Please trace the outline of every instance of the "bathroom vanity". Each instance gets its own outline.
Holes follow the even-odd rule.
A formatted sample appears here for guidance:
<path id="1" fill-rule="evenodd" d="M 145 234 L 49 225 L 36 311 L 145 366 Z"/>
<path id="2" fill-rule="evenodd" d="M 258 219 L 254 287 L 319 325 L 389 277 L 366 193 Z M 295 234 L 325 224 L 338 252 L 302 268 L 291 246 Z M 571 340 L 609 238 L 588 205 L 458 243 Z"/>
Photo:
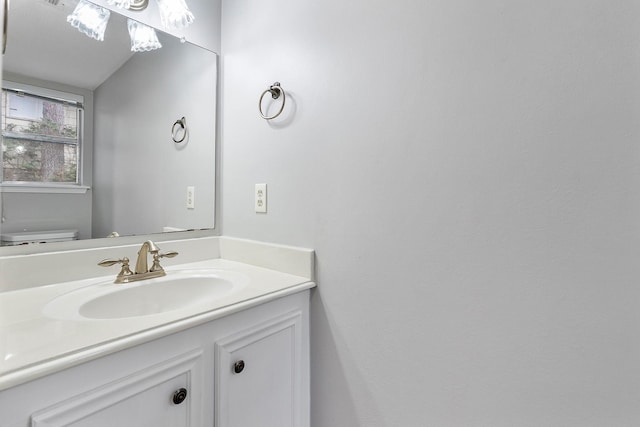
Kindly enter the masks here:
<path id="1" fill-rule="evenodd" d="M 207 260 L 193 260 L 193 254 L 166 266 L 167 276 L 134 283 L 114 284 L 115 274 L 0 292 L 0 426 L 132 426 L 303 427 L 309 424 L 309 297 L 313 282 L 313 251 L 220 237 L 197 239 L 196 245 L 208 244 Z M 163 248 L 189 253 L 189 242 L 162 242 Z M 103 248 L 100 255 L 119 256 L 117 252 L 134 248 Z M 11 271 L 19 272 L 21 259 L 16 259 Z M 12 260 L 0 259 L 0 268 L 7 266 Z M 188 295 L 170 294 L 181 289 Z M 137 304 L 147 294 L 146 304 Z"/>

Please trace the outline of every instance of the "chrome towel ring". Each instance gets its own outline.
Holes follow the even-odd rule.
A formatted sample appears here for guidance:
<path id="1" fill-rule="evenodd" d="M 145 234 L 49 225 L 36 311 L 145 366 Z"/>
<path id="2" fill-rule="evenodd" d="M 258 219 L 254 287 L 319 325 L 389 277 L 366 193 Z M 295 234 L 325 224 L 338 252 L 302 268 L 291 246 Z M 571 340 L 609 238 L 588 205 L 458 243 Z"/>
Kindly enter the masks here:
<path id="1" fill-rule="evenodd" d="M 258 106 L 261 117 L 266 120 L 270 120 L 275 118 L 279 116 L 282 112 L 284 108 L 286 100 L 286 95 L 279 82 L 275 82 L 275 83 L 262 93 L 260 97 Z M 271 116 L 267 116 L 263 113 L 262 104 L 264 96 L 268 93 L 270 93 L 273 100 L 279 99 L 280 95 L 282 95 L 282 102 L 280 108 L 278 112 Z"/>
<path id="2" fill-rule="evenodd" d="M 186 121 L 185 117 L 183 117 L 175 121 L 171 129 L 172 140 L 176 143 L 182 143 L 185 139 L 187 135 Z M 180 130 L 182 130 L 182 135 L 179 139 Z"/>

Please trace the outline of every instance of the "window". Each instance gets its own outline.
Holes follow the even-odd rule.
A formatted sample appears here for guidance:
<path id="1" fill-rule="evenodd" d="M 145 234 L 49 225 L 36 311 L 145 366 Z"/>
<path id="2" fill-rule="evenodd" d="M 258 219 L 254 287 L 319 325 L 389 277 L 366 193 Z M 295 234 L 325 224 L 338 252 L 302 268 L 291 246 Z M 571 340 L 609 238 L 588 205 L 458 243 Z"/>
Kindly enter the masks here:
<path id="1" fill-rule="evenodd" d="M 78 96 L 18 84 L 20 90 L 3 86 L 1 108 L 2 150 L 0 155 L 2 172 L 2 183 L 12 183 L 61 184 L 76 185 L 80 184 L 79 167 L 79 159 L 82 137 L 82 103 Z"/>

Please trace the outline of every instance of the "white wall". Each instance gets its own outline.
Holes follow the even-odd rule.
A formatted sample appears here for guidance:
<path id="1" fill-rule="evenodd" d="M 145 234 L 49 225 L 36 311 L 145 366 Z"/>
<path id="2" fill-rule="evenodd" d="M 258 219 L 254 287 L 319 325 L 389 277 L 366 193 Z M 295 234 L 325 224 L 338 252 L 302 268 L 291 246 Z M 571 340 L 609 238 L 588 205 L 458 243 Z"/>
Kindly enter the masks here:
<path id="1" fill-rule="evenodd" d="M 165 226 L 183 229 L 213 228 L 214 222 L 215 155 L 217 59 L 214 53 L 189 44 L 182 44 L 173 37 L 163 39 L 163 49 L 135 55 L 95 91 L 95 147 L 93 225 L 93 237 L 104 237 L 116 230 L 120 235 L 160 233 Z M 184 143 L 175 144 L 171 138 L 172 124 L 182 117 L 186 117 L 188 133 Z M 195 209 L 186 209 L 186 186 L 195 186 Z"/>
<path id="2" fill-rule="evenodd" d="M 454 1 L 350 1 L 224 0 L 223 5 L 222 220 L 223 234 L 316 248 L 319 286 L 312 299 L 312 427 L 513 426 L 640 426 L 640 333 L 640 261 L 640 125 L 640 3 L 628 0 Z M 256 107 L 259 94 L 277 79 L 291 97 L 283 119 L 271 124 L 259 118 Z M 253 185 L 262 181 L 268 183 L 268 214 L 253 213 Z"/>

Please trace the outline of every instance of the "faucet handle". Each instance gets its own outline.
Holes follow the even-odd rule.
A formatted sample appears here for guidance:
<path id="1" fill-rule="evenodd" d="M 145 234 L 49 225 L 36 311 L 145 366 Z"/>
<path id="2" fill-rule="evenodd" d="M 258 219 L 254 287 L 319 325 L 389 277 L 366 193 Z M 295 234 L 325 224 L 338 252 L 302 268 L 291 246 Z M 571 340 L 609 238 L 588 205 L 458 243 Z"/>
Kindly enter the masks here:
<path id="1" fill-rule="evenodd" d="M 178 255 L 179 253 L 175 251 L 170 251 L 166 253 L 160 253 L 158 254 L 159 258 L 172 258 Z"/>
<path id="2" fill-rule="evenodd" d="M 107 267 L 112 266 L 119 263 L 123 263 L 124 259 L 105 259 L 96 264 L 103 267 Z"/>
<path id="3" fill-rule="evenodd" d="M 129 260 L 126 256 L 121 259 L 106 259 L 99 262 L 98 265 L 104 267 L 108 267 L 112 266 L 116 264 L 122 264 L 122 268 L 116 277 L 115 283 L 122 283 L 127 281 L 126 278 L 134 274 L 130 269 L 129 264 Z"/>
<path id="4" fill-rule="evenodd" d="M 174 251 L 169 251 L 171 252 L 163 253 L 159 253 L 157 252 L 153 254 L 153 263 L 151 269 L 148 271 L 152 272 L 159 271 L 163 271 L 163 269 L 161 265 L 160 264 L 160 259 L 163 258 L 172 258 L 178 255 L 178 252 Z"/>

